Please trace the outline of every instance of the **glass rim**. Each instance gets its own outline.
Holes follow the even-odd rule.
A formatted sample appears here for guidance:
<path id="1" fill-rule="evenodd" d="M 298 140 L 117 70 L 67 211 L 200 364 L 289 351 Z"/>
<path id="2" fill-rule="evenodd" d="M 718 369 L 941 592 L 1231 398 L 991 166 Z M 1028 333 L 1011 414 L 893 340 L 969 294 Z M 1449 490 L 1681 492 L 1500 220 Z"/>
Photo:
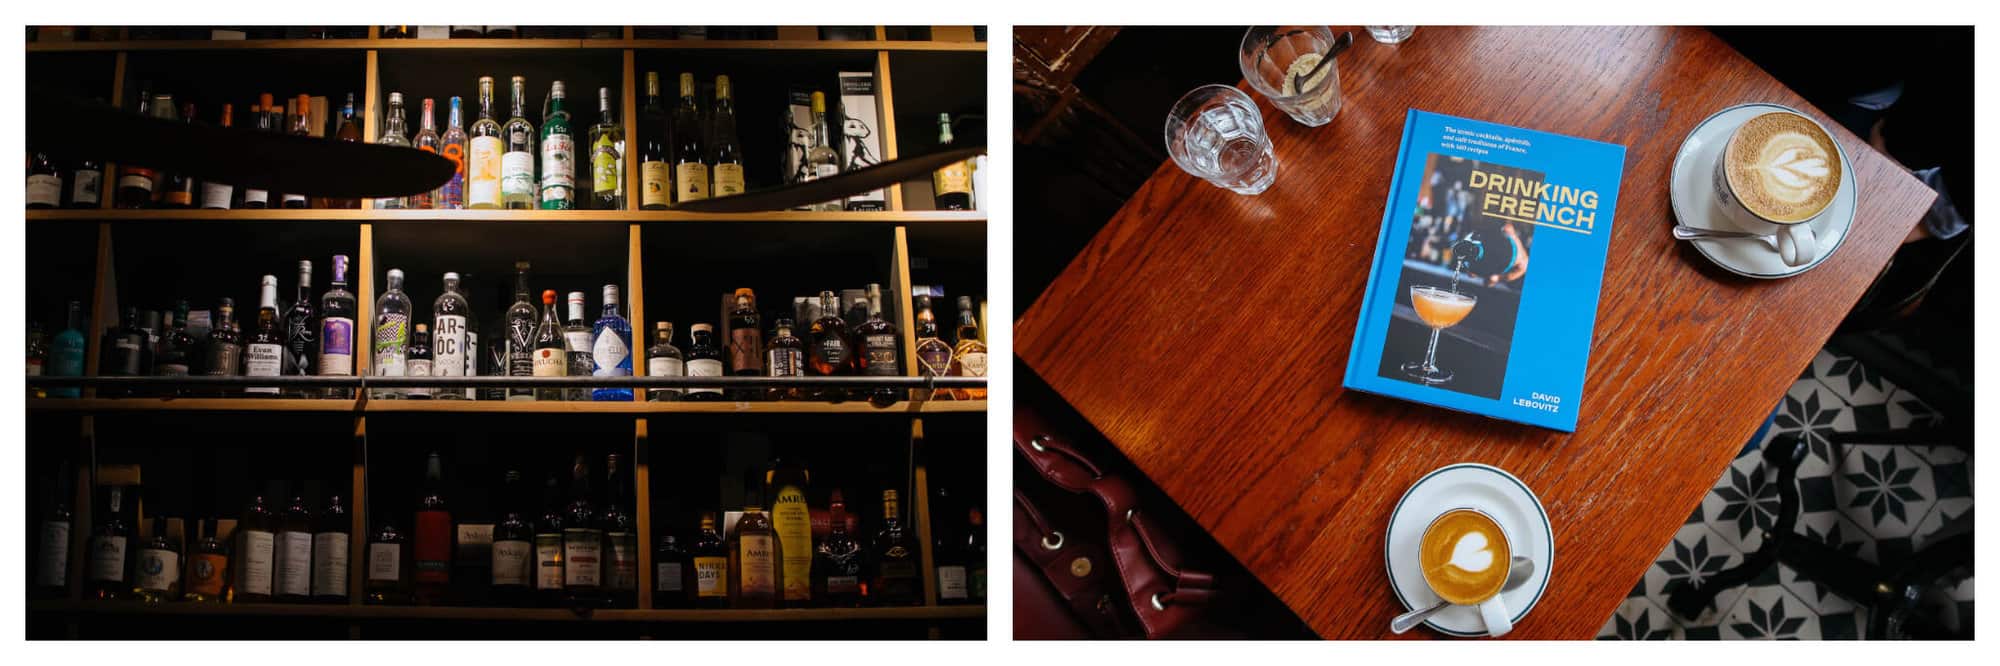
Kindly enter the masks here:
<path id="1" fill-rule="evenodd" d="M 1201 104 L 1218 97 L 1239 99 L 1251 109 L 1259 125 L 1261 134 L 1262 117 L 1253 98 L 1247 93 L 1233 85 L 1223 84 L 1205 84 L 1191 89 L 1182 95 L 1171 107 L 1163 130 L 1163 138 L 1171 158 L 1185 170 L 1192 174 L 1200 176 L 1193 167 L 1182 159 L 1183 150 L 1175 139 L 1175 129 L 1186 124 L 1196 114 L 1184 112 L 1192 104 Z"/>
<path id="2" fill-rule="evenodd" d="M 1271 99 L 1291 101 L 1323 93 L 1319 86 L 1290 95 L 1282 94 L 1282 87 L 1273 90 L 1245 58 L 1254 53 L 1260 60 L 1265 57 L 1269 49 L 1285 37 L 1295 34 L 1313 32 L 1329 44 L 1336 38 L 1329 26 L 1250 26 L 1239 43 L 1239 72 L 1253 89 Z M 1334 75 L 1321 79 L 1321 86 L 1334 83 Z M 1336 55 L 1327 66 L 1334 68 L 1337 75 L 1338 59 Z M 1261 37 L 1255 40 L 1255 51 L 1250 51 L 1254 37 Z M 1290 31 L 1278 32 L 1287 28 L 1294 28 Z M 1323 53 L 1319 53 L 1323 57 L 1328 57 Z"/>

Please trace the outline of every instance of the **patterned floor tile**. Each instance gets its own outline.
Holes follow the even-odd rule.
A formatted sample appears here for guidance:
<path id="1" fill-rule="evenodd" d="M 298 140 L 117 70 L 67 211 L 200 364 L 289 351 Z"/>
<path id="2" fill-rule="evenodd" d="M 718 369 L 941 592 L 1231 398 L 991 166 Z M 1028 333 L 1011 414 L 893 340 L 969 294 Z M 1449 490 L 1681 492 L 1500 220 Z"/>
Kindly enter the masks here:
<path id="1" fill-rule="evenodd" d="M 1793 436 L 1807 438 L 1812 453 L 1799 467 L 1800 476 L 1820 476 L 1830 474 L 1839 456 L 1829 438 L 1834 432 L 1854 431 L 1853 414 L 1845 402 L 1818 380 L 1803 380 L 1795 382 L 1777 408 L 1770 431 L 1765 442 L 1760 443 L 1760 447 L 1780 437 Z"/>
<path id="2" fill-rule="evenodd" d="M 1773 586 L 1752 586 L 1740 597 L 1720 625 L 1723 639 L 1779 640 L 1813 640 L 1821 637 L 1820 615 L 1780 588 Z"/>
<path id="3" fill-rule="evenodd" d="M 1915 533 L 1917 524 L 1927 515 L 1935 501 L 1936 492 L 1931 466 L 1905 446 L 1857 445 L 1851 446 L 1840 466 L 1833 486 L 1842 512 L 1872 538 L 1909 538 Z"/>
<path id="4" fill-rule="evenodd" d="M 1663 640 L 1676 638 L 1678 627 L 1667 612 L 1642 597 L 1626 599 L 1596 636 L 1597 640 Z"/>
<path id="5" fill-rule="evenodd" d="M 1767 469 L 1759 452 L 1752 452 L 1733 461 L 1718 482 L 1703 499 L 1701 505 L 1707 527 L 1734 549 L 1744 552 L 1754 551 L 1761 540 L 1761 533 L 1773 527 L 1781 505 L 1776 486 L 1776 475 Z"/>
<path id="6" fill-rule="evenodd" d="M 1684 584 L 1700 586 L 1718 572 L 1742 562 L 1742 556 L 1723 539 L 1711 531 L 1707 524 L 1695 524 L 1682 526 L 1659 560 L 1649 567 L 1642 582 L 1646 599 L 1663 611 L 1669 608 L 1666 602 L 1672 587 Z M 1730 608 L 1742 591 L 1740 587 L 1724 591 L 1717 597 L 1714 606 L 1693 619 L 1672 617 L 1675 622 L 1684 626 L 1712 626 L 1721 619 L 1723 610 Z"/>
<path id="7" fill-rule="evenodd" d="M 1850 356 L 1823 348 L 1815 357 L 1812 367 L 1813 372 L 1818 379 L 1842 399 L 1846 404 L 1856 406 L 1880 404 L 1887 400 L 1892 386 L 1876 372 L 1860 363 Z"/>

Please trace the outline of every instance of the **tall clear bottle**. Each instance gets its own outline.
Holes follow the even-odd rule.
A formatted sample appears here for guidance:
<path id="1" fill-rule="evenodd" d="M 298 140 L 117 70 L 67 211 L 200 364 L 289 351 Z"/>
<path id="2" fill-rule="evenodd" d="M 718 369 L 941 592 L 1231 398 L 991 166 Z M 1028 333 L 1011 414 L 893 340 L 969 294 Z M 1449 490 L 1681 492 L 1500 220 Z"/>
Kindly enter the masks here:
<path id="1" fill-rule="evenodd" d="M 467 193 L 469 173 L 469 137 L 463 126 L 462 98 L 453 95 L 449 101 L 448 121 L 446 129 L 440 141 L 439 153 L 455 163 L 456 169 L 452 178 L 434 192 L 434 207 L 441 209 L 462 209 L 467 207 Z M 497 152 L 492 155 L 497 161 Z M 493 173 L 497 174 L 497 164 Z"/>
<path id="2" fill-rule="evenodd" d="M 575 186 L 574 138 L 570 123 L 570 115 L 565 106 L 566 96 L 564 83 L 558 80 L 553 82 L 540 136 L 540 144 L 542 161 L 539 194 L 540 208 L 546 210 L 567 210 L 577 208 Z"/>
<path id="3" fill-rule="evenodd" d="M 674 113 L 673 160 L 674 199 L 676 203 L 708 198 L 710 181 L 704 148 L 705 141 L 692 73 L 681 73 L 680 78 L 680 101 Z"/>
<path id="4" fill-rule="evenodd" d="M 537 146 L 536 127 L 526 117 L 525 77 L 515 75 L 511 80 L 511 116 L 502 129 L 503 151 L 500 164 L 500 187 L 503 207 L 507 209 L 532 209 L 536 207 L 537 195 L 535 158 Z"/>
<path id="5" fill-rule="evenodd" d="M 585 294 L 574 291 L 567 294 L 568 316 L 565 322 L 563 333 L 568 361 L 567 376 L 584 377 L 591 376 L 593 368 L 592 331 L 584 318 Z M 573 388 L 567 390 L 565 399 L 572 401 L 590 401 L 590 388 Z"/>
<path id="6" fill-rule="evenodd" d="M 460 275 L 455 272 L 446 272 L 443 278 L 443 291 L 434 302 L 432 330 L 432 375 L 439 377 L 463 377 L 467 366 L 468 318 L 471 310 L 469 303 L 460 292 Z M 435 398 L 449 400 L 464 399 L 467 394 L 460 388 L 443 388 L 435 392 Z"/>
<path id="7" fill-rule="evenodd" d="M 333 272 L 331 286 L 321 300 L 321 342 L 318 374 L 322 376 L 352 376 L 354 372 L 353 356 L 355 323 L 358 315 L 355 295 L 347 289 L 346 273 L 350 259 L 345 255 L 334 255 L 333 260 Z M 349 390 L 336 388 L 326 391 L 326 395 L 337 398 L 349 397 Z"/>
<path id="8" fill-rule="evenodd" d="M 388 109 L 382 134 L 376 142 L 381 145 L 407 148 L 414 146 L 408 136 L 405 121 L 405 111 L 401 92 L 391 92 L 389 96 Z M 375 207 L 381 209 L 396 209 L 413 208 L 408 197 L 386 197 L 375 200 Z"/>
<path id="9" fill-rule="evenodd" d="M 423 98 L 421 102 L 420 128 L 413 139 L 413 144 L 417 149 L 434 154 L 441 154 L 443 143 L 435 125 L 434 100 L 431 98 Z M 437 207 L 438 189 L 411 195 L 405 199 L 407 207 L 413 209 L 430 209 Z M 462 155 L 453 162 L 459 164 L 458 172 L 454 174 L 454 181 L 462 178 Z"/>
<path id="10" fill-rule="evenodd" d="M 493 102 L 493 77 L 483 76 L 478 79 L 479 114 L 470 131 L 470 145 L 466 168 L 467 174 L 467 207 L 475 209 L 496 209 L 502 207 L 502 162 L 507 143 L 501 125 L 494 115 Z"/>
<path id="11" fill-rule="evenodd" d="M 623 128 L 619 125 L 608 86 L 598 90 L 600 121 L 591 127 L 589 137 L 592 184 L 589 208 L 603 210 L 622 210 L 625 205 L 625 141 Z"/>
<path id="12" fill-rule="evenodd" d="M 739 145 L 731 82 L 727 75 L 717 75 L 715 85 L 715 100 L 711 115 L 711 167 L 713 185 L 709 194 L 713 197 L 730 196 L 743 193 L 746 189 L 741 145 Z"/>
<path id="13" fill-rule="evenodd" d="M 507 338 L 499 343 L 504 345 L 503 356 L 506 364 L 504 374 L 509 377 L 530 377 L 535 375 L 533 357 L 538 313 L 530 298 L 528 272 L 530 268 L 529 262 L 520 261 L 515 264 L 517 275 L 514 301 L 505 314 Z M 528 401 L 536 399 L 534 390 L 527 388 L 508 388 L 505 399 L 516 401 Z"/>
<path id="14" fill-rule="evenodd" d="M 632 333 L 629 322 L 620 314 L 620 291 L 618 285 L 608 284 L 603 286 L 603 304 L 600 318 L 593 324 L 593 377 L 632 377 L 631 339 Z M 630 401 L 634 398 L 630 387 L 600 387 L 592 390 L 592 399 L 596 401 Z"/>
<path id="15" fill-rule="evenodd" d="M 546 290 L 542 293 L 543 307 L 543 316 L 535 334 L 532 351 L 532 376 L 537 377 L 566 377 L 569 363 L 563 329 L 556 315 L 555 303 L 556 291 Z M 559 401 L 563 399 L 564 389 L 550 387 L 534 389 L 532 399 L 544 401 Z"/>
<path id="16" fill-rule="evenodd" d="M 831 131 L 827 120 L 825 96 L 823 92 L 816 91 L 811 95 L 813 120 L 812 143 L 806 154 L 806 180 L 814 180 L 839 174 L 839 157 L 830 144 Z M 813 211 L 840 211 L 844 209 L 844 200 L 833 199 L 808 206 Z"/>
<path id="17" fill-rule="evenodd" d="M 403 288 L 405 274 L 399 269 L 389 269 L 386 280 L 387 289 L 378 300 L 374 314 L 373 345 L 374 361 L 371 374 L 380 377 L 402 377 L 407 375 L 408 346 L 413 305 Z M 399 399 L 405 397 L 406 391 L 400 388 L 371 389 L 371 396 L 380 399 Z"/>
<path id="18" fill-rule="evenodd" d="M 685 375 L 684 359 L 681 351 L 673 344 L 674 328 L 672 323 L 667 321 L 658 321 L 656 325 L 653 343 L 648 349 L 647 362 L 648 369 L 647 376 L 656 377 L 677 377 Z M 679 400 L 683 394 L 683 390 L 676 388 L 653 388 L 648 391 L 648 401 L 662 402 Z"/>

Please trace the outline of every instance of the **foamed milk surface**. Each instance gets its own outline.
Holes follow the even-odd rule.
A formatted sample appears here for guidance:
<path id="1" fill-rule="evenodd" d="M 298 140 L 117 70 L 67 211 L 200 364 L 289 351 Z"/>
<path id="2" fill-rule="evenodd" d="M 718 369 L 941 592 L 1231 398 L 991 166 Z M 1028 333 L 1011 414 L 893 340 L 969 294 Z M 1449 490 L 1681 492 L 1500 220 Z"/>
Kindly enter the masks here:
<path id="1" fill-rule="evenodd" d="M 1459 537 L 1450 560 L 1451 565 L 1469 572 L 1483 572 L 1493 565 L 1494 554 L 1488 547 L 1488 541 L 1485 535 L 1477 532 L 1470 532 Z"/>
<path id="2" fill-rule="evenodd" d="M 1425 579 L 1440 596 L 1455 603 L 1476 603 L 1494 594 L 1504 582 L 1504 567 L 1499 566 L 1511 555 L 1506 543 L 1498 535 L 1498 526 L 1489 519 L 1474 513 L 1461 511 L 1448 514 L 1437 521 L 1426 534 L 1421 545 L 1420 565 Z"/>
<path id="3" fill-rule="evenodd" d="M 1840 176 L 1834 154 L 1827 144 L 1830 140 L 1817 132 L 1808 121 L 1789 114 L 1775 113 L 1759 117 L 1740 131 L 1728 148 L 1732 156 L 1732 187 L 1748 207 L 1762 215 L 1780 221 L 1797 221 L 1809 218 L 1823 208 L 1839 185 Z"/>

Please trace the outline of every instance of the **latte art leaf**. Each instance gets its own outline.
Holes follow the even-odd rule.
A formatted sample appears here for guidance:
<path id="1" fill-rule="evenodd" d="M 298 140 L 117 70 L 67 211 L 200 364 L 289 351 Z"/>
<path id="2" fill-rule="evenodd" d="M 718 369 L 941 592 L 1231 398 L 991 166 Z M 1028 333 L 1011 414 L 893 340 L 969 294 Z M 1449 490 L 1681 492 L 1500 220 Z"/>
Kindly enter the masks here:
<path id="1" fill-rule="evenodd" d="M 1784 150 L 1773 163 L 1766 166 L 1767 173 L 1785 186 L 1797 188 L 1807 188 L 1815 185 L 1831 172 L 1826 158 L 1795 147 Z"/>

